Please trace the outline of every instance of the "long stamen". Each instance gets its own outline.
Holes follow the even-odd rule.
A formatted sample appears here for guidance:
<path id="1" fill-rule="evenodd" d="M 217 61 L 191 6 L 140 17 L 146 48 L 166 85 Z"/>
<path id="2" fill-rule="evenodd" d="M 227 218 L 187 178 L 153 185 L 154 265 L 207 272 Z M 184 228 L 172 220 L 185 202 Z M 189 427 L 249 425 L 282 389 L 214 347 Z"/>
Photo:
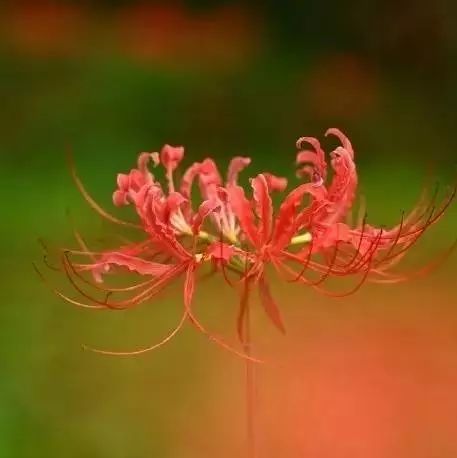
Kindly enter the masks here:
<path id="1" fill-rule="evenodd" d="M 356 264 L 355 266 L 351 266 L 351 268 L 344 271 L 347 273 L 356 273 L 360 271 L 369 263 L 371 264 L 374 259 L 378 247 L 381 242 L 384 230 L 385 229 L 381 228 L 378 236 L 371 241 L 370 246 L 366 249 L 364 253 Z"/>
<path id="2" fill-rule="evenodd" d="M 43 250 L 43 263 L 51 270 L 57 272 L 61 272 L 60 268 L 53 265 L 49 262 L 49 250 L 46 244 L 42 238 L 38 238 L 37 240 L 38 242 L 41 246 Z"/>
<path id="3" fill-rule="evenodd" d="M 367 280 L 369 273 L 370 275 L 370 270 L 371 264 L 373 260 L 373 256 L 371 256 L 367 266 L 361 279 L 351 290 L 341 293 L 336 293 L 325 289 L 319 286 L 314 285 L 310 285 L 314 289 L 323 294 L 330 297 L 339 298 L 345 297 L 353 294 L 359 290 L 363 284 Z M 372 248 L 371 254 L 375 253 L 375 252 L 380 241 L 380 237 L 378 237 L 376 244 Z M 290 267 L 283 263 L 282 262 L 282 267 L 286 269 L 290 273 L 296 273 Z M 382 229 L 381 234 L 382 236 Z"/>
<path id="4" fill-rule="evenodd" d="M 71 298 L 67 296 L 52 286 L 38 268 L 35 263 L 32 263 L 33 268 L 41 280 L 45 285 L 49 289 L 58 297 L 69 303 L 78 307 L 92 309 L 104 309 L 107 307 L 100 306 L 98 305 L 86 304 Z"/>
<path id="5" fill-rule="evenodd" d="M 435 206 L 432 206 L 430 213 L 425 223 L 419 228 L 405 235 L 404 237 L 408 237 L 408 239 L 415 235 L 416 237 L 408 244 L 396 253 L 390 256 L 383 258 L 378 265 L 378 266 L 382 264 L 386 265 L 389 261 L 393 260 L 394 261 L 409 250 L 413 245 L 417 243 L 421 236 L 425 233 L 426 229 L 436 222 L 442 216 L 449 206 L 455 197 L 456 193 L 455 187 L 453 191 L 447 200 L 435 214 Z"/>
<path id="6" fill-rule="evenodd" d="M 358 243 L 357 248 L 354 253 L 352 258 L 347 264 L 343 265 L 336 265 L 336 267 L 341 268 L 344 270 L 346 269 L 350 269 L 350 267 L 354 265 L 357 261 L 357 259 L 360 254 L 361 247 L 365 232 L 366 228 L 367 220 L 367 215 L 365 212 L 365 214 L 362 221 L 362 227 L 361 232 Z"/>
<path id="7" fill-rule="evenodd" d="M 332 274 L 334 265 L 335 266 L 336 261 L 340 243 L 341 242 L 337 241 L 334 250 L 333 256 L 331 261 L 328 265 L 328 269 L 327 270 L 319 279 L 315 281 L 311 281 L 310 284 L 312 286 L 317 286 L 321 284 Z"/>
<path id="8" fill-rule="evenodd" d="M 91 196 L 87 191 L 84 186 L 82 182 L 76 174 L 76 170 L 71 152 L 69 151 L 67 155 L 67 158 L 69 165 L 71 175 L 78 189 L 84 198 L 88 203 L 99 215 L 108 220 L 116 224 L 130 227 L 138 229 L 142 229 L 142 226 L 130 222 L 124 221 L 112 215 L 103 209 Z"/>
<path id="9" fill-rule="evenodd" d="M 127 300 L 112 302 L 103 302 L 87 294 L 72 280 L 73 285 L 79 292 L 90 300 L 99 305 L 118 310 L 132 307 L 148 300 L 166 287 L 176 277 L 186 269 L 186 263 L 176 265 L 166 272 L 152 279 L 148 282 L 150 286 L 135 296 Z M 66 269 L 68 274 L 68 269 Z"/>
<path id="10" fill-rule="evenodd" d="M 71 284 L 76 291 L 91 302 L 101 307 L 105 307 L 115 309 L 117 308 L 113 306 L 107 300 L 109 296 L 105 296 L 105 300 L 102 301 L 94 297 L 87 293 L 81 288 L 79 286 L 75 281 L 72 276 L 71 268 L 67 264 L 67 259 L 64 253 L 61 258 L 64 269 L 66 275 Z"/>
<path id="11" fill-rule="evenodd" d="M 299 274 L 296 278 L 291 281 L 294 282 L 295 282 L 299 280 L 299 278 L 303 277 L 304 274 L 308 267 L 311 260 L 314 244 L 314 239 L 311 239 L 311 244 L 309 247 L 307 258 L 304 264 L 303 263 L 303 267 Z"/>
<path id="12" fill-rule="evenodd" d="M 187 314 L 185 311 L 177 325 L 171 330 L 167 336 L 157 343 L 150 346 L 129 351 L 117 351 L 100 349 L 84 345 L 83 346 L 84 349 L 100 354 L 111 356 L 134 356 L 143 354 L 157 349 L 163 346 L 172 340 L 173 337 L 177 335 L 182 328 L 187 318 Z"/>
<path id="13" fill-rule="evenodd" d="M 410 280 L 414 278 L 421 277 L 429 274 L 445 262 L 456 249 L 457 247 L 457 238 L 453 244 L 442 253 L 429 262 L 424 266 L 418 270 L 395 275 L 390 275 L 383 271 L 376 271 L 379 275 L 384 276 L 390 277 L 391 278 L 379 279 L 372 279 L 371 281 L 375 283 L 387 284 L 388 283 L 397 283 L 406 281 Z"/>

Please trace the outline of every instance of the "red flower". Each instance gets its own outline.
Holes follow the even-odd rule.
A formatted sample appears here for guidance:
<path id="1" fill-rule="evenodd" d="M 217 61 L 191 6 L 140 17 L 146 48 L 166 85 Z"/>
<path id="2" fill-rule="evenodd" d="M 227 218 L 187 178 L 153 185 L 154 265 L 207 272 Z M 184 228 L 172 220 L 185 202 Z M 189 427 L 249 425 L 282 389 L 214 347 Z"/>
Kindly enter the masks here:
<path id="1" fill-rule="evenodd" d="M 81 249 L 63 251 L 60 264 L 76 290 L 89 301 L 80 302 L 54 290 L 62 298 L 78 306 L 97 308 L 126 309 L 150 300 L 179 277 L 184 277 L 184 307 L 182 319 L 174 330 L 162 341 L 152 347 L 134 352 L 101 352 L 111 354 L 133 354 L 143 352 L 162 345 L 177 333 L 186 320 L 221 346 L 245 358 L 254 359 L 237 350 L 218 337 L 208 332 L 195 316 L 191 306 L 199 268 L 209 261 L 213 266 L 213 271 L 222 273 L 227 282 L 241 290 L 238 329 L 240 339 L 244 342 L 244 321 L 248 307 L 248 296 L 253 286 L 257 287 L 262 306 L 272 322 L 283 332 L 285 328 L 280 311 L 270 292 L 265 268 L 270 263 L 280 275 L 290 281 L 301 282 L 325 294 L 341 297 L 353 293 L 367 280 L 384 283 L 406 280 L 414 274 L 395 273 L 390 270 L 417 241 L 427 229 L 441 217 L 455 196 L 455 191 L 438 206 L 435 198 L 423 198 L 413 210 L 391 229 L 380 229 L 367 225 L 364 210 L 360 208 L 358 222 L 353 227 L 346 221 L 352 211 L 358 182 L 353 148 L 346 136 L 336 129 L 329 129 L 327 134 L 336 136 L 342 144 L 329 154 L 334 176 L 327 185 L 327 166 L 325 154 L 316 138 L 304 137 L 297 141 L 298 176 L 308 178 L 308 182 L 299 185 L 285 196 L 277 212 L 273 207 L 271 192 L 284 192 L 288 181 L 268 173 L 262 173 L 251 179 L 252 197 L 246 197 L 244 189 L 237 184 L 238 175 L 250 162 L 250 158 L 236 157 L 230 162 L 224 183 L 215 162 L 209 158 L 188 168 L 177 186 L 173 174 L 183 158 L 184 148 L 165 145 L 160 153 L 141 153 L 136 168 L 125 174 L 119 174 L 113 200 L 116 206 L 130 205 L 134 207 L 139 220 L 138 224 L 122 221 L 103 210 L 89 195 L 73 171 L 75 182 L 89 203 L 104 217 L 115 223 L 136 227 L 146 236 L 142 242 L 128 243 L 113 250 L 101 252 L 91 252 L 80 235 L 75 233 Z M 143 280 L 122 289 L 106 286 L 104 276 L 120 270 L 129 271 L 141 276 Z M 354 287 L 344 293 L 336 293 L 322 286 L 329 277 L 344 277 L 357 274 L 359 279 Z M 166 188 L 157 180 L 148 167 L 151 160 L 154 167 L 161 165 L 165 170 Z M 194 181 L 198 182 L 201 202 L 196 210 L 192 207 L 191 192 Z M 103 291 L 106 295 L 102 300 L 86 292 L 82 284 Z M 433 263 L 413 275 L 428 271 Z M 129 297 L 122 299 L 114 299 L 121 293 Z M 237 278 L 230 278 L 230 272 L 236 273 Z M 301 149 L 307 143 L 312 149 Z M 75 257 L 83 258 L 76 263 Z"/>
<path id="2" fill-rule="evenodd" d="M 254 196 L 248 200 L 241 186 L 233 186 L 228 189 L 230 203 L 240 223 L 244 238 L 245 256 L 250 265 L 245 278 L 251 278 L 259 287 L 261 299 L 267 314 L 280 330 L 284 328 L 278 307 L 271 297 L 265 277 L 265 266 L 270 262 L 279 274 L 289 275 L 288 281 L 301 282 L 329 296 L 342 297 L 356 292 L 366 280 L 382 283 L 398 282 L 426 272 L 436 264 L 436 260 L 415 273 L 397 273 L 390 271 L 431 225 L 443 215 L 455 196 L 455 190 L 440 204 L 436 204 L 436 195 L 428 200 L 424 197 L 407 216 L 403 216 L 399 224 L 388 230 L 367 225 L 363 208 L 359 220 L 354 228 L 345 222 L 353 206 L 358 181 L 352 144 L 339 129 L 329 129 L 325 135 L 335 135 L 343 144 L 330 154 L 333 178 L 326 188 L 327 166 L 324 153 L 317 138 L 302 137 L 296 142 L 299 149 L 306 143 L 312 146 L 313 150 L 300 150 L 297 155 L 298 176 L 308 176 L 310 181 L 295 188 L 285 197 L 277 213 L 273 209 L 268 178 L 262 173 L 250 181 Z M 326 289 L 322 285 L 330 276 L 345 277 L 358 274 L 359 280 L 349 291 L 340 293 Z M 240 310 L 238 329 L 241 334 L 245 310 Z M 309 199 L 309 204 L 298 211 L 306 195 Z M 316 260 L 316 255 L 321 255 L 322 261 Z"/>

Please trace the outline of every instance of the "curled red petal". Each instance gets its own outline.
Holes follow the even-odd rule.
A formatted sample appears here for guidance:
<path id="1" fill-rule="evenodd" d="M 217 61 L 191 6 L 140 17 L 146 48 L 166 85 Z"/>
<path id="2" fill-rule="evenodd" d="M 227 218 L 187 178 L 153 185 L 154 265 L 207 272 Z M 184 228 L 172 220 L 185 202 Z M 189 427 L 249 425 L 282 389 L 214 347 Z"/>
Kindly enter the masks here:
<path id="1" fill-rule="evenodd" d="M 262 175 L 264 176 L 266 180 L 268 185 L 268 189 L 271 191 L 283 192 L 286 188 L 288 183 L 287 179 L 283 177 L 279 177 L 270 173 L 263 173 Z"/>
<path id="2" fill-rule="evenodd" d="M 172 146 L 167 144 L 163 146 L 160 155 L 160 160 L 164 167 L 168 170 L 174 171 L 177 167 L 183 158 L 184 154 L 184 147 L 180 146 Z"/>
<path id="3" fill-rule="evenodd" d="M 200 172 L 201 167 L 201 163 L 194 163 L 186 170 L 181 180 L 180 192 L 189 202 L 191 199 L 191 190 L 193 182 Z"/>
<path id="4" fill-rule="evenodd" d="M 192 223 L 192 227 L 193 233 L 197 235 L 200 231 L 202 225 L 204 221 L 208 216 L 216 211 L 221 206 L 220 202 L 216 199 L 212 198 L 204 201 L 200 206 L 194 218 Z"/>
<path id="5" fill-rule="evenodd" d="M 233 158 L 230 162 L 227 173 L 227 178 L 226 185 L 228 186 L 237 184 L 238 178 L 239 173 L 251 163 L 251 159 L 248 157 L 244 157 L 238 156 Z"/>
<path id="6" fill-rule="evenodd" d="M 130 183 L 129 176 L 129 175 L 121 173 L 120 172 L 117 176 L 117 185 L 120 191 L 128 191 L 129 187 L 129 181 Z"/>
<path id="7" fill-rule="evenodd" d="M 320 161 L 323 163 L 325 162 L 325 154 L 322 148 L 321 147 L 319 140 L 314 137 L 301 137 L 296 141 L 296 145 L 297 149 L 302 149 L 303 147 L 303 143 L 307 143 L 311 145 L 314 149 L 315 153 Z M 300 151 L 297 155 L 297 161 L 300 154 Z"/>
<path id="8" fill-rule="evenodd" d="M 138 170 L 142 172 L 143 173 L 148 173 L 147 166 L 152 159 L 153 163 L 154 168 L 155 167 L 160 163 L 160 159 L 158 153 L 156 153 L 142 152 L 138 157 L 137 163 L 138 167 Z"/>
<path id="9" fill-rule="evenodd" d="M 347 150 L 351 157 L 351 159 L 354 159 L 354 150 L 352 145 L 347 136 L 340 130 L 336 128 L 330 128 L 326 131 L 325 136 L 327 136 L 332 135 L 337 137 L 340 141 L 344 149 Z"/>
<path id="10" fill-rule="evenodd" d="M 127 195 L 124 191 L 118 190 L 116 190 L 113 194 L 112 198 L 114 205 L 120 207 L 128 204 L 128 200 Z"/>
<path id="11" fill-rule="evenodd" d="M 302 150 L 297 153 L 296 160 L 297 165 L 305 163 L 311 163 L 319 175 L 325 182 L 327 174 L 327 164 L 325 160 L 325 153 L 321 147 L 320 143 L 316 138 L 312 137 L 302 137 L 297 140 L 296 145 L 298 149 L 303 149 L 303 143 L 308 143 L 313 147 L 314 151 Z"/>
<path id="12" fill-rule="evenodd" d="M 211 158 L 207 158 L 200 164 L 199 171 L 199 184 L 201 193 L 204 198 L 207 199 L 214 196 L 217 192 L 217 188 L 222 185 L 222 180 L 216 164 Z"/>

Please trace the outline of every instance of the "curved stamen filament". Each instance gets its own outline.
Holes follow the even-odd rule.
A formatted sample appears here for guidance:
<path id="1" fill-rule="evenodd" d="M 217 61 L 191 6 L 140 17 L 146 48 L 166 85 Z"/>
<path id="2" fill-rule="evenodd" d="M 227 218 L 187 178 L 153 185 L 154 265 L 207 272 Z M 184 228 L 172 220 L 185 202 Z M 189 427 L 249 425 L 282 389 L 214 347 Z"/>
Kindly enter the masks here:
<path id="1" fill-rule="evenodd" d="M 67 296 L 60 291 L 55 288 L 51 285 L 49 283 L 46 278 L 41 272 L 38 268 L 35 263 L 32 263 L 33 268 L 41 280 L 45 285 L 47 287 L 58 297 L 69 303 L 78 307 L 92 309 L 106 309 L 106 307 L 99 305 L 94 305 L 86 304 L 71 298 Z"/>
<path id="2" fill-rule="evenodd" d="M 118 218 L 112 215 L 102 208 L 91 196 L 87 191 L 84 186 L 82 182 L 77 175 L 76 170 L 71 152 L 68 150 L 67 158 L 69 165 L 71 175 L 78 189 L 84 198 L 88 203 L 99 215 L 108 220 L 116 224 L 130 227 L 138 229 L 142 229 L 142 226 L 137 224 L 121 220 Z"/>
<path id="3" fill-rule="evenodd" d="M 150 346 L 134 350 L 128 351 L 117 351 L 100 349 L 84 345 L 83 346 L 84 349 L 100 354 L 112 356 L 134 356 L 146 353 L 157 349 L 163 346 L 172 340 L 173 337 L 177 335 L 182 328 L 187 318 L 187 314 L 188 313 L 184 312 L 176 327 L 172 329 L 167 336 L 157 343 Z"/>

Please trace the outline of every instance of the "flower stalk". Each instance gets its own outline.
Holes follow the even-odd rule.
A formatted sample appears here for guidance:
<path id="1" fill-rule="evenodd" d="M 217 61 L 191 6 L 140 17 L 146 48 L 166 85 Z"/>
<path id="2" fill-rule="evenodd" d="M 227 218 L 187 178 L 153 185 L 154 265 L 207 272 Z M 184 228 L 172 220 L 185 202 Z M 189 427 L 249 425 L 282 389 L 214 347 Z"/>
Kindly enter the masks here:
<path id="1" fill-rule="evenodd" d="M 245 359 L 245 379 L 246 401 L 246 420 L 247 442 L 248 458 L 257 458 L 257 391 L 256 369 L 255 364 L 251 359 Z M 251 312 L 248 304 L 245 320 L 245 341 L 243 345 L 244 352 L 248 356 L 252 356 L 251 316 Z"/>

